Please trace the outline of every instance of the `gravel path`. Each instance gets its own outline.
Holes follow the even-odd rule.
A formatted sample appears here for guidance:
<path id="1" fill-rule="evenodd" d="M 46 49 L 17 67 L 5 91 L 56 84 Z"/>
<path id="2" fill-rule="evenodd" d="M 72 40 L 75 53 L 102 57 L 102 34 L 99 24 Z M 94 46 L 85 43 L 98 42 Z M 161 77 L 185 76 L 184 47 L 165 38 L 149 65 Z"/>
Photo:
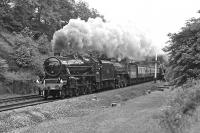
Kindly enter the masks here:
<path id="1" fill-rule="evenodd" d="M 158 123 L 156 123 L 156 119 L 152 119 L 152 113 L 157 111 L 165 101 L 165 96 L 163 92 L 155 92 L 149 95 L 140 97 L 133 100 L 132 99 L 139 96 L 144 95 L 146 91 L 150 89 L 153 90 L 159 85 L 159 83 L 155 84 L 151 83 L 147 83 L 110 91 L 78 97 L 73 98 L 69 99 L 61 100 L 51 103 L 44 104 L 31 107 L 24 108 L 6 112 L 0 114 L 0 132 L 39 132 L 43 133 L 48 132 L 82 132 L 86 133 L 99 132 L 115 132 L 119 131 L 132 132 L 133 128 L 143 129 L 143 123 L 145 124 L 147 119 L 150 123 L 152 122 L 151 126 L 147 125 L 144 131 L 149 131 L 148 126 L 150 127 L 154 126 L 158 129 Z M 123 130 L 127 128 L 127 130 Z"/>

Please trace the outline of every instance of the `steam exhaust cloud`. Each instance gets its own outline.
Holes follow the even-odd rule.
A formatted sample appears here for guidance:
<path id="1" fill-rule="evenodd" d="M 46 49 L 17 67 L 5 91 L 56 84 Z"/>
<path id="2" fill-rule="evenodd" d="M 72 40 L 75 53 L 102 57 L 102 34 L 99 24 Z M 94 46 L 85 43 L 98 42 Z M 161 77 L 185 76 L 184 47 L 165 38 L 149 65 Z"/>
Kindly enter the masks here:
<path id="1" fill-rule="evenodd" d="M 54 52 L 60 52 L 63 50 L 67 50 L 71 49 L 77 51 L 92 50 L 97 51 L 103 54 L 107 55 L 107 57 L 112 58 L 116 58 L 121 59 L 126 57 L 137 60 L 143 59 L 146 56 L 150 56 L 154 54 L 154 49 L 152 45 L 151 47 L 151 40 L 147 38 L 146 34 L 143 32 L 139 31 L 136 27 L 129 25 L 123 26 L 118 24 L 114 24 L 110 22 L 104 22 L 99 18 L 94 19 L 90 18 L 86 23 L 84 20 L 76 19 L 71 19 L 67 25 L 66 25 L 61 29 L 55 32 L 53 36 L 52 45 Z"/>

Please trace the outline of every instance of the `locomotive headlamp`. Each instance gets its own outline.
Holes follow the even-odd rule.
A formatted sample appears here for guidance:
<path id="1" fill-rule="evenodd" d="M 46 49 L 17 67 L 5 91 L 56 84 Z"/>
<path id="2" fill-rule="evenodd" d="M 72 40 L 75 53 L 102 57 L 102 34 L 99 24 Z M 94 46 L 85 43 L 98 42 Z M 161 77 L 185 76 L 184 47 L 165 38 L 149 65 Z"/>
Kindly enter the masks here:
<path id="1" fill-rule="evenodd" d="M 63 83 L 63 80 L 61 78 L 60 83 Z"/>

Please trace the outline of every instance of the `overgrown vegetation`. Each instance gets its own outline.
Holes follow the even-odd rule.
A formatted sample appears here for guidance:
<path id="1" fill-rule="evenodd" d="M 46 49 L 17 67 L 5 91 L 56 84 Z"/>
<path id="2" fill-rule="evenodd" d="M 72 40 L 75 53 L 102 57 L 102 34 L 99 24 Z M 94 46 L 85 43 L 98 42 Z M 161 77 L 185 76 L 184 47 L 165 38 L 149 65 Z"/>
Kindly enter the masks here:
<path id="1" fill-rule="evenodd" d="M 50 54 L 51 50 L 52 50 L 51 46 L 48 40 L 48 37 L 44 34 L 42 35 L 41 35 L 37 41 L 38 45 L 38 49 L 41 54 L 48 54 L 46 55 Z"/>
<path id="2" fill-rule="evenodd" d="M 173 33 L 168 34 L 169 38 L 168 44 L 163 50 L 168 53 L 169 57 L 168 69 L 166 75 L 165 75 L 169 82 L 177 86 L 173 91 L 175 95 L 172 95 L 172 99 L 169 103 L 167 107 L 163 111 L 161 117 L 161 126 L 166 129 L 166 132 L 173 133 L 185 133 L 189 132 L 190 127 L 192 123 L 196 121 L 198 117 L 196 110 L 200 104 L 200 79 L 199 81 L 200 75 L 200 36 L 200 18 L 192 18 L 187 21 L 185 26 L 181 28 L 181 30 L 177 33 Z"/>
<path id="3" fill-rule="evenodd" d="M 196 121 L 198 112 L 196 112 L 197 107 L 200 105 L 200 81 L 199 81 L 192 80 L 188 81 L 187 82 L 184 86 L 177 88 L 173 91 L 174 95 L 172 95 L 172 99 L 169 101 L 168 106 L 165 107 L 162 112 L 160 119 L 160 123 L 163 128 L 166 129 L 166 132 L 173 133 L 185 133 L 189 132 L 191 124 Z"/>
<path id="4" fill-rule="evenodd" d="M 66 25 L 69 21 L 71 19 L 79 18 L 83 20 L 87 21 L 89 17 L 93 18 L 100 17 L 104 20 L 104 19 L 103 15 L 99 14 L 97 10 L 92 8 L 93 9 L 90 9 L 87 3 L 82 1 L 68 0 L 1 0 L 0 3 L 0 27 L 2 27 L 6 29 L 11 32 L 15 31 L 16 32 L 20 32 L 27 27 L 31 30 L 33 34 L 35 39 L 39 39 L 38 38 L 41 34 L 45 34 L 47 35 L 49 40 L 51 40 L 53 33 L 64 25 Z"/>
<path id="5" fill-rule="evenodd" d="M 200 74 L 200 68 L 199 70 L 200 62 L 200 18 L 193 18 L 189 20 L 188 20 L 185 27 L 182 28 L 180 32 L 171 34 L 173 33 L 168 34 L 170 40 L 168 41 L 169 45 L 163 49 L 166 53 L 167 51 L 169 55 L 169 66 L 170 70 L 169 71 L 168 76 L 171 80 L 173 84 L 181 85 L 183 84 L 190 78 L 198 79 Z"/>

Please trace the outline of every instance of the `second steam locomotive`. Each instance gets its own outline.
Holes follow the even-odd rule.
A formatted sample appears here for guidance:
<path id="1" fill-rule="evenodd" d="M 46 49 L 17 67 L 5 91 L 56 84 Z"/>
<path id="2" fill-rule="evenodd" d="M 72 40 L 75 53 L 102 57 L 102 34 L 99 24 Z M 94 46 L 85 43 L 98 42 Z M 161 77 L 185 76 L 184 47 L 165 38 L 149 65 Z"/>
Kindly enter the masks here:
<path id="1" fill-rule="evenodd" d="M 123 87 L 142 82 L 150 81 L 154 79 L 155 71 L 158 79 L 162 77 L 162 72 L 161 68 L 155 68 L 153 63 L 137 62 L 132 62 L 129 60 L 124 60 L 119 62 L 115 60 L 106 60 L 94 58 L 90 56 L 85 57 L 80 55 L 74 54 L 76 55 L 71 55 L 64 57 L 59 56 L 47 58 L 44 62 L 43 66 L 44 66 L 45 75 L 41 81 L 42 84 L 40 86 L 39 92 L 46 100 L 50 96 L 63 98 L 68 96 L 69 97 L 87 94 L 98 91 L 103 90 L 110 88 L 118 88 Z"/>

